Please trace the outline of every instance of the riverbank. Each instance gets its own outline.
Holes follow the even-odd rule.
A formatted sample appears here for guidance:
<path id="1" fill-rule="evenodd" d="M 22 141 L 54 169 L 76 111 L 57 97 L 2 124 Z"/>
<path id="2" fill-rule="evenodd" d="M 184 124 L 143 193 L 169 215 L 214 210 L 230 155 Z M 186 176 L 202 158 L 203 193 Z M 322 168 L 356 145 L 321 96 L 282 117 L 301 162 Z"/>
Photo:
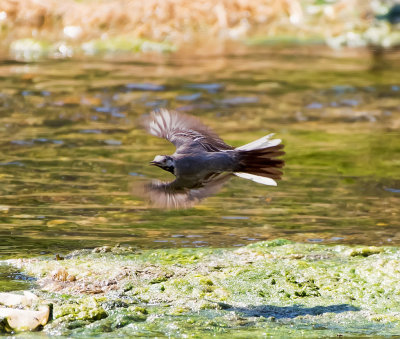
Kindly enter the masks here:
<path id="1" fill-rule="evenodd" d="M 272 241 L 260 242 L 236 249 L 186 248 L 182 249 L 142 250 L 118 246 L 76 251 L 64 257 L 9 260 L 8 264 L 16 266 L 24 273 L 37 279 L 34 291 L 42 299 L 53 304 L 53 319 L 42 330 L 49 336 L 59 335 L 81 337 L 99 335 L 103 337 L 122 336 L 164 336 L 201 338 L 214 336 L 255 337 L 284 334 L 290 337 L 319 337 L 363 335 L 400 335 L 399 285 L 400 273 L 400 249 L 392 247 L 368 247 L 330 246 L 296 243 L 280 239 Z"/>
<path id="2" fill-rule="evenodd" d="M 193 2 L 185 0 L 160 2 L 155 0 L 143 2 L 136 0 L 80 1 L 68 0 L 61 2 L 54 0 L 3 0 L 0 6 L 0 35 L 2 48 L 18 59 L 36 59 L 42 57 L 70 57 L 74 55 L 88 55 L 119 52 L 135 53 L 140 52 L 170 52 L 190 49 L 196 52 L 203 50 L 220 50 L 228 41 L 239 41 L 246 44 L 284 43 L 293 44 L 327 44 L 335 49 L 342 46 L 365 47 L 371 44 L 387 48 L 397 45 L 400 41 L 399 32 L 384 20 L 377 20 L 375 15 L 384 14 L 389 10 L 392 1 L 382 1 L 366 2 L 361 0 L 341 1 L 303 1 L 295 0 L 265 1 L 221 0 L 216 4 L 211 1 L 199 1 Z"/>

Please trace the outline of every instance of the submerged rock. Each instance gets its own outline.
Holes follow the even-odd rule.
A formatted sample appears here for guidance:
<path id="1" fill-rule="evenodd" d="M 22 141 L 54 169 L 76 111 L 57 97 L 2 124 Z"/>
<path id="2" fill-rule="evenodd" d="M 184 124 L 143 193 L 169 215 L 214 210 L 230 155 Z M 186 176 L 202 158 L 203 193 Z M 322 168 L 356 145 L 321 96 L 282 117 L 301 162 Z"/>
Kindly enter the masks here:
<path id="1" fill-rule="evenodd" d="M 184 248 L 141 251 L 120 246 L 108 250 L 78 251 L 62 260 L 36 259 L 10 261 L 26 273 L 37 277 L 41 288 L 38 292 L 51 299 L 54 306 L 54 320 L 44 327 L 44 331 L 50 335 L 78 336 L 85 337 L 94 335 L 113 336 L 143 336 L 202 337 L 232 335 L 258 337 L 283 334 L 289 337 L 305 336 L 310 337 L 345 335 L 400 335 L 400 249 L 388 247 L 369 247 L 325 246 L 317 244 L 301 244 L 279 239 L 274 241 L 256 243 L 237 249 Z M 74 275 L 74 279 L 59 279 L 65 277 Z M 69 272 L 56 276 L 54 272 Z"/>

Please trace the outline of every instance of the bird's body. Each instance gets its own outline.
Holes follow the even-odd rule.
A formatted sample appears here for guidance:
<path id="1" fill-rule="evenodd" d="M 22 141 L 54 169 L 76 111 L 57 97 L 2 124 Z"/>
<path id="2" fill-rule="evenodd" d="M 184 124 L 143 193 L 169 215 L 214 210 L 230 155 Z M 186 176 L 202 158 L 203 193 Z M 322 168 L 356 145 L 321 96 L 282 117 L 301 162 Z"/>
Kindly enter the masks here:
<path id="1" fill-rule="evenodd" d="M 271 134 L 246 145 L 235 148 L 227 144 L 196 118 L 163 109 L 151 114 L 145 125 L 150 134 L 167 139 L 176 146 L 176 152 L 171 155 L 157 155 L 151 163 L 175 175 L 177 179 L 168 183 L 155 182 L 148 189 L 154 193 L 153 198 L 159 200 L 159 204 L 168 207 L 181 207 L 182 203 L 187 207 L 213 193 L 219 188 L 230 178 L 232 174 L 266 185 L 276 185 L 275 179 L 280 179 L 282 172 L 278 169 L 284 166 L 283 160 L 275 159 L 285 153 L 280 150 L 284 147 L 280 144 L 281 140 L 277 139 L 270 140 Z"/>
<path id="2" fill-rule="evenodd" d="M 192 153 L 174 154 L 172 156 L 175 161 L 175 169 L 174 173 L 176 177 L 187 177 L 191 178 L 196 177 L 199 179 L 204 179 L 211 173 L 233 172 L 236 164 L 236 156 L 234 151 L 225 151 L 215 152 L 199 151 L 201 152 Z"/>

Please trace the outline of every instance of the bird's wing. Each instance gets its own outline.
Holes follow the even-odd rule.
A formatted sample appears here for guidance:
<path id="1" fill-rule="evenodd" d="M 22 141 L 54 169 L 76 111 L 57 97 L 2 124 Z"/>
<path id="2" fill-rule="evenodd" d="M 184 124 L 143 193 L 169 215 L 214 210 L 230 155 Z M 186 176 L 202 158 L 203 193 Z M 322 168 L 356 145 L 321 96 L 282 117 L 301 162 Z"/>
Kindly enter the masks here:
<path id="1" fill-rule="evenodd" d="M 144 195 L 150 200 L 150 202 L 154 207 L 170 209 L 185 208 L 191 208 L 205 198 L 217 193 L 222 187 L 232 176 L 232 174 L 222 173 L 215 173 L 209 177 L 209 180 L 193 182 L 189 185 L 187 182 L 183 183 L 180 179 L 170 182 L 165 182 L 154 180 L 146 184 L 142 187 Z M 133 194 L 138 193 L 137 187 L 133 193 Z"/>
<path id="2" fill-rule="evenodd" d="M 199 119 L 170 110 L 162 109 L 157 111 L 153 111 L 148 119 L 145 119 L 144 123 L 145 127 L 149 133 L 155 136 L 167 139 L 175 145 L 177 149 L 177 153 L 183 153 L 187 146 L 192 151 L 199 148 L 209 152 L 215 152 L 223 150 L 232 150 L 234 147 L 229 146 L 210 129 L 202 123 Z"/>

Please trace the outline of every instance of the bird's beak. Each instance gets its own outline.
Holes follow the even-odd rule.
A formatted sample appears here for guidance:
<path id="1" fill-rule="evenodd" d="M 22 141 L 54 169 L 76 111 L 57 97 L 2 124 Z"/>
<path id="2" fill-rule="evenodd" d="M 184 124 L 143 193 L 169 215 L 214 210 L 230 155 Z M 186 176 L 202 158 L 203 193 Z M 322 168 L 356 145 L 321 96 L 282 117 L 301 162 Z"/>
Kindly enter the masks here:
<path id="1" fill-rule="evenodd" d="M 158 166 L 160 164 L 158 162 L 154 161 L 150 161 L 149 164 L 152 165 Z"/>

